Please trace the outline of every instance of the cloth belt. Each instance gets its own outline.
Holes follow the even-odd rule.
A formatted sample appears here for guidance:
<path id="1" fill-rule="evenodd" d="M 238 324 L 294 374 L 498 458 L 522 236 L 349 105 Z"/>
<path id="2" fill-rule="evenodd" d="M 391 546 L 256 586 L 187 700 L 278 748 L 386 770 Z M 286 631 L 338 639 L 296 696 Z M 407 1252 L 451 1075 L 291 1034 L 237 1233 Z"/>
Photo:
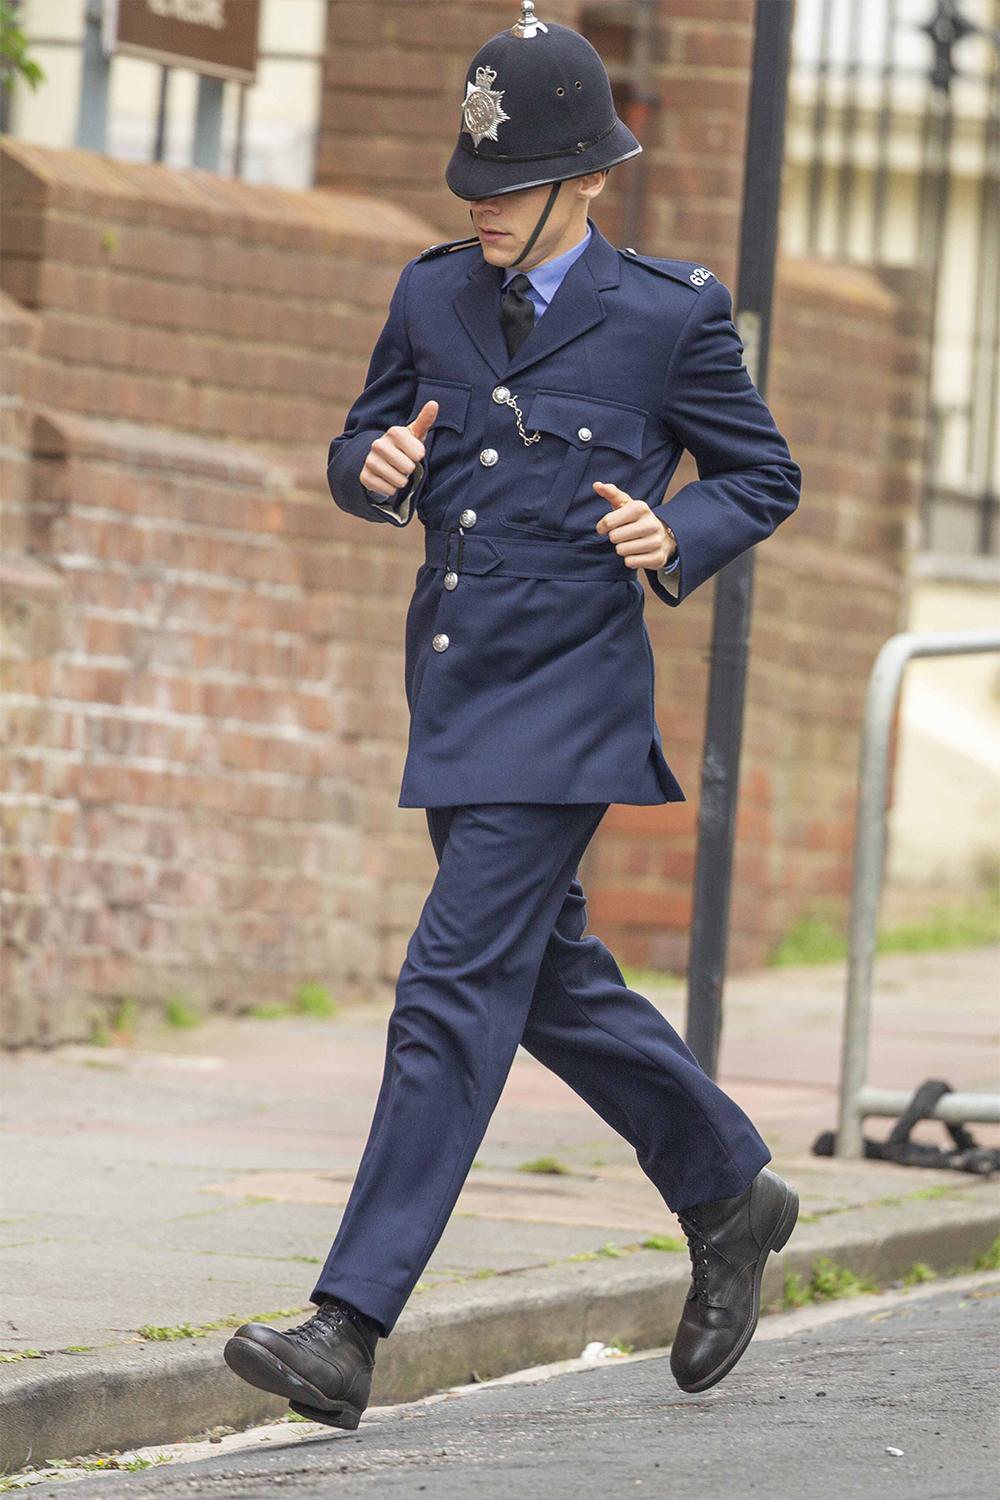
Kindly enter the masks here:
<path id="1" fill-rule="evenodd" d="M 635 570 L 630 570 L 608 542 L 550 541 L 516 537 L 475 536 L 456 530 L 427 530 L 425 536 L 425 560 L 429 567 L 477 576 L 495 573 L 499 576 L 539 579 L 567 579 L 622 582 L 635 578 Z"/>

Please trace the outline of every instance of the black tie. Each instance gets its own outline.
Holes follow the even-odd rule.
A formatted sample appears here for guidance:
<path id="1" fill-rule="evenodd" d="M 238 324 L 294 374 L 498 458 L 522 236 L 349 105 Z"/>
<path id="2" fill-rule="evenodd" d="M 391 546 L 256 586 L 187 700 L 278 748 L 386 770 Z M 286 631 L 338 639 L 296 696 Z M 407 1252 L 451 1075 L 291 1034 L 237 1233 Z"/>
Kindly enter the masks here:
<path id="1" fill-rule="evenodd" d="M 529 278 L 522 273 L 518 273 L 506 285 L 500 306 L 500 319 L 505 338 L 509 356 L 512 360 L 533 328 L 535 319 L 535 307 L 526 294 L 531 285 Z"/>

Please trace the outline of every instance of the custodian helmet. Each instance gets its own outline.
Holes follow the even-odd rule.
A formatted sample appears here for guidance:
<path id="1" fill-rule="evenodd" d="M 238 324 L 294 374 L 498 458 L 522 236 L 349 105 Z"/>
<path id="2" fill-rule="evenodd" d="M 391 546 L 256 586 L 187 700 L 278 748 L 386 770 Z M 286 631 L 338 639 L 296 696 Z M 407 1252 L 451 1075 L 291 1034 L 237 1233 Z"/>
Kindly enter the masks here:
<path id="1" fill-rule="evenodd" d="M 616 115 L 609 78 L 599 55 L 582 35 L 558 24 L 546 25 L 535 18 L 532 0 L 523 0 L 519 23 L 489 40 L 474 57 L 467 75 L 461 132 L 446 171 L 447 184 L 458 197 L 471 201 L 574 178 L 612 167 L 640 153 L 642 147 Z"/>

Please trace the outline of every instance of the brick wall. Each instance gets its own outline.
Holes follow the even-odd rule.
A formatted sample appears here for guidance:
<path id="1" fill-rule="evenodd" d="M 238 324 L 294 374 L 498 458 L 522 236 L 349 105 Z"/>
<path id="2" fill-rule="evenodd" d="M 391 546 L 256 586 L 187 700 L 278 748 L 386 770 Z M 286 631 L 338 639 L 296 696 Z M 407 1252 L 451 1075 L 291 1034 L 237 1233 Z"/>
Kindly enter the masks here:
<path id="1" fill-rule="evenodd" d="M 338 511 L 325 491 L 324 452 L 360 382 L 401 264 L 433 237 L 424 225 L 389 205 L 247 187 L 207 177 L 6 143 L 3 162 L 5 359 L 3 529 L 5 741 L 4 1036 L 10 1042 L 87 1035 L 92 1017 L 124 994 L 159 1003 L 178 990 L 201 1004 L 232 1008 L 291 996 L 301 980 L 322 979 L 344 999 L 381 992 L 394 974 L 432 866 L 421 814 L 395 809 L 407 729 L 401 686 L 403 619 L 420 548 L 418 535 L 358 526 Z"/>

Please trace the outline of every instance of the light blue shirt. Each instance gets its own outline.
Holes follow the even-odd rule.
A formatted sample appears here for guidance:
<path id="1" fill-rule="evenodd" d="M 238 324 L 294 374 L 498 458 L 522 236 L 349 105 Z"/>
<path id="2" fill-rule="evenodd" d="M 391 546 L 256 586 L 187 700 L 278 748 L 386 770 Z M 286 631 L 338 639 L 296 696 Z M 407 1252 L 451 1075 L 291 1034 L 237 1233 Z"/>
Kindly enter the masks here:
<path id="1" fill-rule="evenodd" d="M 507 268 L 503 283 L 505 287 L 514 276 L 524 273 L 532 284 L 527 295 L 534 306 L 536 324 L 550 304 L 569 269 L 584 252 L 592 236 L 592 231 L 589 225 L 585 237 L 569 250 L 549 261 L 535 267 L 529 271 L 520 272 L 514 267 Z"/>

